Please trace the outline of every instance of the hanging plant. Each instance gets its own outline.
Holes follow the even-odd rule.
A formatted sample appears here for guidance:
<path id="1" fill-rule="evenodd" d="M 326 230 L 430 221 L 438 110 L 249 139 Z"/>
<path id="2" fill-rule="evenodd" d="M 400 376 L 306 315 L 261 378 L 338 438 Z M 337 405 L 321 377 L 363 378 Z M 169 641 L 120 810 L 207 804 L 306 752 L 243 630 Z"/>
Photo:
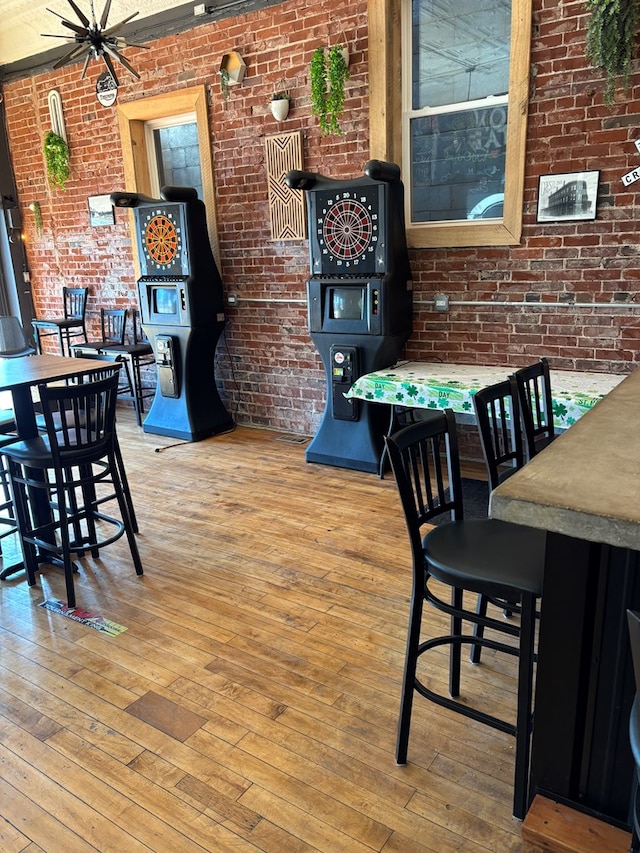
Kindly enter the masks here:
<path id="1" fill-rule="evenodd" d="M 327 66 L 327 82 L 328 86 L 327 105 L 327 113 L 329 117 L 330 131 L 338 135 L 343 135 L 337 120 L 344 114 L 344 85 L 349 76 L 348 66 L 345 57 L 345 49 L 340 45 L 334 45 L 329 50 Z"/>
<path id="2" fill-rule="evenodd" d="M 41 208 L 39 202 L 35 201 L 29 205 L 29 209 L 33 212 L 36 231 L 37 236 L 41 236 L 43 232 L 43 220 Z"/>
<path id="3" fill-rule="evenodd" d="M 224 106 L 226 110 L 226 108 L 229 97 L 230 91 L 230 77 L 229 72 L 226 68 L 222 68 L 219 73 L 220 75 L 220 83 Z"/>
<path id="4" fill-rule="evenodd" d="M 310 65 L 311 109 L 312 114 L 318 118 L 320 129 L 323 136 L 327 135 L 329 131 L 329 126 L 327 116 L 327 75 L 324 48 L 319 46 L 313 53 Z"/>
<path id="5" fill-rule="evenodd" d="M 633 63 L 636 52 L 636 36 L 640 19 L 640 0 L 586 0 L 586 7 L 590 14 L 587 26 L 586 43 L 586 55 L 593 67 L 605 71 L 606 75 L 604 102 L 609 106 L 613 105 L 616 81 L 620 79 L 623 90 L 627 91 Z"/>
<path id="6" fill-rule="evenodd" d="M 219 73 L 220 73 L 220 83 L 224 106 L 226 107 L 229 97 L 230 90 L 229 87 L 229 73 L 227 69 L 221 69 Z"/>
<path id="7" fill-rule="evenodd" d="M 60 136 L 52 131 L 49 131 L 46 135 L 44 141 L 44 152 L 50 184 L 64 190 L 66 182 L 69 177 L 69 149 L 66 141 Z"/>
<path id="8" fill-rule="evenodd" d="M 332 134 L 342 135 L 338 120 L 344 113 L 344 85 L 349 76 L 346 50 L 341 45 L 335 45 L 330 48 L 327 55 L 323 47 L 317 48 L 314 52 L 310 66 L 311 104 L 311 111 L 318 119 L 321 132 L 323 136 Z"/>

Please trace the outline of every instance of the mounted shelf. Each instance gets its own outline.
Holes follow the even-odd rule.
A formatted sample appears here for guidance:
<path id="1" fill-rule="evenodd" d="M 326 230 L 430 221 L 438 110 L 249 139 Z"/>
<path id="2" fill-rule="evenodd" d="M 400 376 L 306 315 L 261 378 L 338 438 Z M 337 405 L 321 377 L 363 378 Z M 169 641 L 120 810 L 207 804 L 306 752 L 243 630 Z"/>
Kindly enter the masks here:
<path id="1" fill-rule="evenodd" d="M 220 72 L 225 72 L 228 76 L 228 85 L 234 85 L 241 83 L 244 78 L 246 71 L 246 65 L 238 52 L 233 51 L 223 55 L 220 66 Z"/>

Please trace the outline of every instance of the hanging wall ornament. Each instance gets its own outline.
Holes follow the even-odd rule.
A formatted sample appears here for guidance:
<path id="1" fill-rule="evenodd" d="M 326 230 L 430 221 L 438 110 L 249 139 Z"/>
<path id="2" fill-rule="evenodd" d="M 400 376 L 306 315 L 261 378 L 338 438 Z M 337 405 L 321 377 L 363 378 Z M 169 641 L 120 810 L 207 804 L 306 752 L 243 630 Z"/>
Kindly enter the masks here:
<path id="1" fill-rule="evenodd" d="M 109 107 L 113 105 L 117 98 L 118 87 L 114 79 L 109 71 L 104 71 L 99 76 L 96 83 L 96 93 L 98 102 L 104 107 Z"/>
<path id="2" fill-rule="evenodd" d="M 86 54 L 81 79 L 85 76 L 90 59 L 102 58 L 116 85 L 120 85 L 114 67 L 114 59 L 124 66 L 137 80 L 141 77 L 121 53 L 122 49 L 130 46 L 148 49 L 146 45 L 128 43 L 124 37 L 116 34 L 123 26 L 139 14 L 135 12 L 116 25 L 106 28 L 112 0 L 107 0 L 98 23 L 95 14 L 93 0 L 90 0 L 91 18 L 90 20 L 73 0 L 67 0 L 79 19 L 81 25 L 68 21 L 56 12 L 50 11 L 62 20 L 62 25 L 72 31 L 75 35 L 41 34 L 45 37 L 72 39 L 73 48 L 54 65 L 54 69 L 60 68 L 80 58 Z"/>

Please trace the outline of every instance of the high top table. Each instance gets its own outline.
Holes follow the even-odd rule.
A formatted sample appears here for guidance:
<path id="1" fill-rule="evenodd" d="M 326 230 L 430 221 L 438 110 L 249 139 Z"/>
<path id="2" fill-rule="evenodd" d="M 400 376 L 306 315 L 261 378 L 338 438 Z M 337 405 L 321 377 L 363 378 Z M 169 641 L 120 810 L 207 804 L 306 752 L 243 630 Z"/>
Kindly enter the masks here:
<path id="1" fill-rule="evenodd" d="M 37 385 L 97 373 L 105 369 L 105 362 L 90 359 L 76 358 L 48 355 L 35 355 L 16 358 L 0 359 L 0 392 L 11 392 L 18 439 L 27 439 L 36 437 L 38 433 L 35 409 L 32 392 Z M 0 574 L 0 580 L 4 580 L 11 575 L 23 570 L 24 564 L 20 563 L 12 566 L 4 567 Z M 33 510 L 43 517 L 50 512 L 49 505 L 40 501 Z M 120 367 L 117 363 L 110 363 L 110 367 Z"/>
<path id="2" fill-rule="evenodd" d="M 635 690 L 627 628 L 626 609 L 640 610 L 640 370 L 636 370 L 536 457 L 491 493 L 490 516 L 548 531 L 541 613 L 531 765 L 531 798 L 536 792 L 573 805 L 612 822 L 627 826 L 634 765 L 628 738 L 629 717 Z"/>
<path id="3" fill-rule="evenodd" d="M 53 382 L 75 377 L 99 372 L 105 368 L 105 364 L 94 360 L 50 355 L 35 355 L 18 358 L 0 359 L 0 392 L 11 392 L 14 413 L 19 439 L 25 439 L 37 436 L 36 416 L 32 395 L 32 389 L 39 384 Z"/>
<path id="4" fill-rule="evenodd" d="M 503 381 L 517 369 L 504 366 L 492 366 L 435 362 L 402 362 L 397 365 L 360 376 L 344 396 L 369 402 L 414 408 L 435 409 L 451 408 L 458 415 L 474 415 L 472 396 L 482 388 Z M 602 373 L 569 371 L 552 369 L 551 378 L 554 423 L 557 429 L 565 429 L 570 426 L 622 380 L 624 376 Z"/>

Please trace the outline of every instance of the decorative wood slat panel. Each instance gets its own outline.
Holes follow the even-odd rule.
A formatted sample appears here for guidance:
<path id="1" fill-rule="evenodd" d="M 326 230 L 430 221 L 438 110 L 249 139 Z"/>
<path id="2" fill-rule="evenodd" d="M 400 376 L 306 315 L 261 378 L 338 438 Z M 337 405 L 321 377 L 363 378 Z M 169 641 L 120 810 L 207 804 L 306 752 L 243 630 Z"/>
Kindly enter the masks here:
<path id="1" fill-rule="evenodd" d="M 302 134 L 300 130 L 288 133 L 269 136 L 265 138 L 269 206 L 272 240 L 297 240 L 306 238 L 306 216 L 304 194 L 300 191 L 290 189 L 284 182 L 285 175 L 292 169 L 302 169 Z"/>

